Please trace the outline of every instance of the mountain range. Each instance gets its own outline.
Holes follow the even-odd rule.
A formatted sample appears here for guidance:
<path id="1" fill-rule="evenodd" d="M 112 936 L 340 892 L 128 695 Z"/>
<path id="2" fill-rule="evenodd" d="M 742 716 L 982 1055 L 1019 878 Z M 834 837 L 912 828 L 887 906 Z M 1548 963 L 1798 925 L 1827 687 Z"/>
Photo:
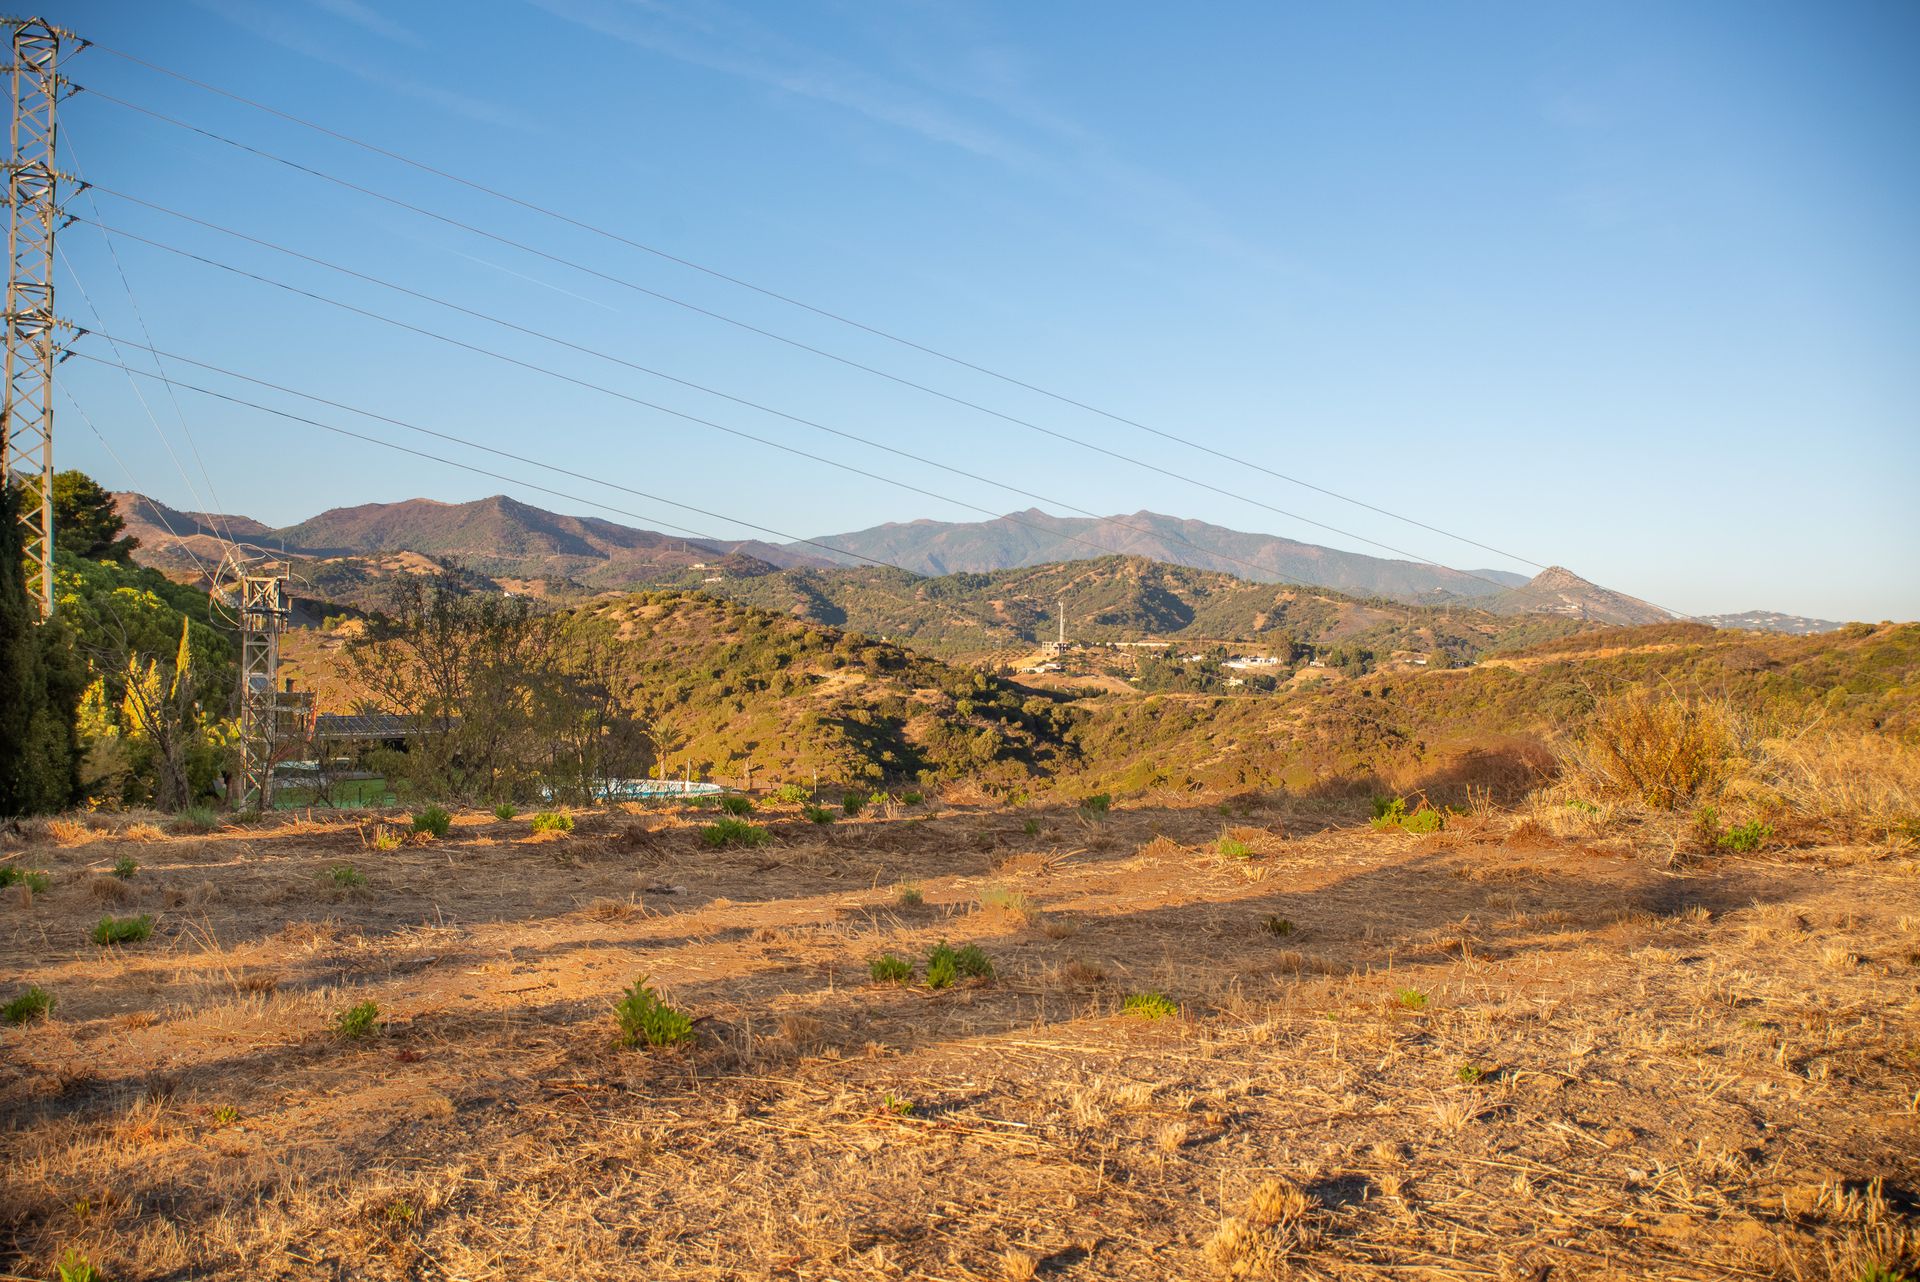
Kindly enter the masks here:
<path id="1" fill-rule="evenodd" d="M 309 577 L 332 578 L 347 601 L 384 573 L 413 567 L 395 557 L 427 557 L 515 591 L 593 593 L 675 583 L 717 585 L 716 593 L 788 607 L 797 599 L 816 603 L 798 611 L 824 620 L 860 614 L 859 627 L 900 633 L 877 608 L 850 612 L 839 596 L 856 595 L 875 605 L 871 559 L 886 562 L 903 585 L 921 575 L 936 580 L 1117 558 L 1203 572 L 1236 586 L 1207 589 L 1209 599 L 1255 600 L 1237 586 L 1273 585 L 1311 585 L 1309 592 L 1427 606 L 1468 605 L 1492 615 L 1546 614 L 1587 623 L 1636 626 L 1673 618 L 1657 606 L 1601 588 L 1557 566 L 1532 579 L 1495 569 L 1467 571 L 1355 553 L 1143 511 L 1107 519 L 1061 518 L 1034 509 L 986 521 L 893 523 L 786 545 L 682 538 L 601 519 L 557 514 L 501 495 L 457 504 L 419 499 L 332 509 L 293 525 L 275 528 L 247 517 L 183 512 L 135 492 L 114 496 L 129 531 L 141 540 L 138 558 L 177 578 L 192 579 L 218 560 L 227 537 L 282 551 L 307 563 Z M 1000 617 L 1010 635 L 1031 633 L 1031 620 Z M 1128 613 L 1136 621 L 1168 606 L 1164 600 Z"/>

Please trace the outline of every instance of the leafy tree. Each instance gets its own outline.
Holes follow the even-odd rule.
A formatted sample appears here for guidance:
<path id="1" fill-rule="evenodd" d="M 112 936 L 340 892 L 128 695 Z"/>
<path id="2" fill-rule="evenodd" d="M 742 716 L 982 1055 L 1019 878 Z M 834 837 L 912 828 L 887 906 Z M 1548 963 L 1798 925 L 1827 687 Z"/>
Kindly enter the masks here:
<path id="1" fill-rule="evenodd" d="M 559 800 L 586 800 L 607 777 L 642 775 L 651 756 L 642 727 L 624 713 L 612 690 L 604 649 L 570 644 L 564 616 L 539 616 L 527 599 L 464 591 L 444 580 L 408 577 L 395 584 L 389 608 L 347 647 L 349 663 L 376 710 L 407 717 L 414 733 L 403 758 L 388 765 L 421 796 L 504 800 L 545 787 Z"/>
<path id="2" fill-rule="evenodd" d="M 0 483 L 0 815 L 43 813 L 65 808 L 73 802 L 78 790 L 77 712 L 87 678 L 75 654 L 70 632 L 58 618 L 39 624 L 26 592 L 23 532 L 18 517 L 21 496 L 13 485 Z"/>
<path id="3" fill-rule="evenodd" d="M 69 470 L 56 474 L 53 480 L 52 501 L 56 549 L 89 560 L 107 560 L 128 563 L 138 540 L 131 536 L 121 536 L 126 524 L 118 513 L 111 493 L 80 470 Z M 36 478 L 27 483 L 33 493 L 39 492 Z"/>

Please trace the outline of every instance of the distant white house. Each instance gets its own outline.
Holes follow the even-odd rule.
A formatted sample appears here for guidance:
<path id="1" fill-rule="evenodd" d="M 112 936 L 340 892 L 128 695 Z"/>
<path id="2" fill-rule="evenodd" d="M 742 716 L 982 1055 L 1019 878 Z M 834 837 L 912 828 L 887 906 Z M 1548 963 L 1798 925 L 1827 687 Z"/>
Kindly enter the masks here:
<path id="1" fill-rule="evenodd" d="M 1241 670 L 1280 665 L 1280 660 L 1274 656 L 1248 656 L 1228 660 L 1222 665 L 1227 668 Z"/>

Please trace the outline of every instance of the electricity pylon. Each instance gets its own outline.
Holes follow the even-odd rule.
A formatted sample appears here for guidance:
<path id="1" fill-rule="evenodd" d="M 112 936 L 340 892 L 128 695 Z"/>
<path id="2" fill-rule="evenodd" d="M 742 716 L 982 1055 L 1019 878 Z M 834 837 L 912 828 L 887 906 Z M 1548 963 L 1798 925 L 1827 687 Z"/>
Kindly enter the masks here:
<path id="1" fill-rule="evenodd" d="M 53 271 L 56 233 L 60 219 L 59 174 L 55 166 L 57 131 L 56 108 L 64 84 L 58 70 L 64 31 L 39 18 L 4 20 L 11 33 L 11 153 L 7 165 L 9 207 L 9 271 L 4 319 L 4 388 L 0 395 L 0 483 L 19 486 L 27 589 L 43 620 L 53 610 L 53 371 L 56 359 Z"/>

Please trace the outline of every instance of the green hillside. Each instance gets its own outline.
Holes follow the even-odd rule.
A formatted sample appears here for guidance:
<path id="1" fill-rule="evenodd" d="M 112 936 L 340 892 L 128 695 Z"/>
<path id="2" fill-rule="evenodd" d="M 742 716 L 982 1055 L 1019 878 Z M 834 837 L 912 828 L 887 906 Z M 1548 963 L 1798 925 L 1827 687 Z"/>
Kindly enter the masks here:
<path id="1" fill-rule="evenodd" d="M 701 590 L 829 626 L 853 628 L 936 653 L 966 656 L 1022 650 L 1054 635 L 1056 611 L 1063 602 L 1070 637 L 1089 643 L 1164 638 L 1186 640 L 1291 640 L 1307 645 L 1356 644 L 1377 650 L 1446 651 L 1458 662 L 1498 649 L 1578 631 L 1582 625 L 1571 619 L 1504 617 L 1466 606 L 1418 607 L 1382 600 L 1364 600 L 1321 589 L 1249 582 L 1231 575 L 1138 558 L 1118 556 L 990 572 L 920 578 L 893 569 L 792 570 L 697 584 Z"/>

